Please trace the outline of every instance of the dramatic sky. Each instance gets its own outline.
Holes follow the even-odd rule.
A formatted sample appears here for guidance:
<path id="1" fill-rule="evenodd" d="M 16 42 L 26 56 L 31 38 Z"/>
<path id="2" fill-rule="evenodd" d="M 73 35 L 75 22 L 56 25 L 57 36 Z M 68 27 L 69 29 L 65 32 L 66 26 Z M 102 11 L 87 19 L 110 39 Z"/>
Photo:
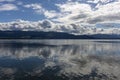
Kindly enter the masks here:
<path id="1" fill-rule="evenodd" d="M 107 27 L 114 27 L 119 29 L 120 25 L 119 23 L 120 21 L 120 0 L 0 0 L 0 21 L 1 23 L 5 22 L 9 22 L 19 20 L 30 21 L 34 21 L 32 22 L 43 20 L 47 20 L 51 21 L 55 23 L 61 23 L 66 25 L 69 24 L 79 24 L 77 23 L 84 25 L 89 25 L 93 26 L 94 25 L 98 27 L 104 27 L 104 29 Z M 119 33 L 119 31 L 116 32 Z"/>
<path id="2" fill-rule="evenodd" d="M 120 1 L 118 0 L 0 0 L 0 21 L 3 22 L 10 21 L 18 19 L 20 19 L 34 21 L 45 19 L 49 19 L 53 21 L 68 23 L 74 22 L 78 22 L 94 24 L 100 22 L 109 22 L 113 21 L 115 22 L 120 20 Z"/>

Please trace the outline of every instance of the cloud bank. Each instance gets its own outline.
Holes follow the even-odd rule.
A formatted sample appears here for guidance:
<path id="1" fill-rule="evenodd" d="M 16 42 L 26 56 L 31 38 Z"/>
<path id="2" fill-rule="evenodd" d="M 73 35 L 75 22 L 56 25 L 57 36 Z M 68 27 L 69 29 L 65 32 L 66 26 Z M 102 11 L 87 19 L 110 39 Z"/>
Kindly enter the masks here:
<path id="1" fill-rule="evenodd" d="M 110 27 L 108 22 L 108 25 L 107 23 L 105 24 L 99 24 L 98 26 L 96 25 L 97 26 L 93 25 L 81 24 L 82 23 L 76 24 L 77 23 L 73 24 L 68 24 L 70 25 L 66 24 L 68 25 L 62 24 L 57 24 L 53 22 L 49 21 L 51 20 L 46 20 L 33 22 L 31 21 L 18 20 L 16 21 L 5 23 L 0 23 L 0 30 L 4 30 L 2 31 L 8 30 L 12 30 L 10 31 L 14 30 L 29 31 L 46 31 L 44 32 L 49 31 L 62 32 L 66 32 L 72 34 L 78 35 L 89 34 L 120 34 L 120 28 L 118 27 L 119 23 L 118 25 L 117 23 Z"/>

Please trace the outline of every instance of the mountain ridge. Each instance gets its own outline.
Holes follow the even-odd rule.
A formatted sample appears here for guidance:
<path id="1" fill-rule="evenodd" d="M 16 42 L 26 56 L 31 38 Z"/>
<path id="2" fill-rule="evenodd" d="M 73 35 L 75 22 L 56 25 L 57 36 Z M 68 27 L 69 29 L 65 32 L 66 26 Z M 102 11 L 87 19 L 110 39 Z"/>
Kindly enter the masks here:
<path id="1" fill-rule="evenodd" d="M 120 35 L 112 34 L 100 34 L 86 35 L 75 35 L 63 32 L 56 32 L 50 31 L 50 32 L 36 31 L 0 31 L 0 39 L 120 39 Z"/>

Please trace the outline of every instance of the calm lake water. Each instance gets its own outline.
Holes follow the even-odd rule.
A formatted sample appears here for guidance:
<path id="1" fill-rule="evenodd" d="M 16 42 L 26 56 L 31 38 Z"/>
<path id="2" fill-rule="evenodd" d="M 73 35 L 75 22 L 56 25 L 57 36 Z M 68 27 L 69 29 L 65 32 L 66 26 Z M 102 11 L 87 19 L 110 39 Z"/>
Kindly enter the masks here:
<path id="1" fill-rule="evenodd" d="M 0 40 L 0 80 L 120 80 L 120 40 Z"/>

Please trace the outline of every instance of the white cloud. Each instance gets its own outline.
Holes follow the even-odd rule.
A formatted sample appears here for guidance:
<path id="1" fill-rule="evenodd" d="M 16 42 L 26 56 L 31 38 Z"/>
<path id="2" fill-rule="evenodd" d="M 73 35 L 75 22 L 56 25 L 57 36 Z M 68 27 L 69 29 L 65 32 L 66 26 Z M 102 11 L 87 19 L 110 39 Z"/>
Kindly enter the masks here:
<path id="1" fill-rule="evenodd" d="M 120 21 L 120 9 L 119 11 L 120 6 L 120 2 L 115 2 L 113 3 L 107 4 L 100 7 L 99 8 L 98 10 L 92 12 L 93 15 L 89 18 L 87 20 L 88 23 L 94 23 L 95 24 L 101 22 L 108 22 L 115 21 L 113 22 L 118 21 Z"/>
<path id="2" fill-rule="evenodd" d="M 18 9 L 16 5 L 12 4 L 4 4 L 0 5 L 0 11 L 6 11 L 17 10 Z"/>
<path id="3" fill-rule="evenodd" d="M 0 0 L 0 2 L 14 2 L 16 0 Z"/>
<path id="4" fill-rule="evenodd" d="M 35 9 L 35 10 L 39 9 L 43 9 L 42 8 L 40 4 L 28 4 L 23 7 L 30 8 Z"/>
<path id="5" fill-rule="evenodd" d="M 22 7 L 23 3 L 24 2 L 19 1 L 18 0 L 17 5 L 21 5 Z"/>
<path id="6" fill-rule="evenodd" d="M 47 18 L 53 18 L 59 15 L 58 14 L 55 10 L 48 10 L 41 6 L 43 5 L 39 4 L 35 3 L 36 4 L 28 4 L 23 6 L 26 8 L 30 8 L 34 10 L 37 14 L 42 14 Z"/>
<path id="7" fill-rule="evenodd" d="M 113 0 L 87 0 L 88 2 L 93 3 L 97 3 L 101 2 L 104 3 L 108 3 L 112 1 L 115 1 Z"/>
<path id="8" fill-rule="evenodd" d="M 28 8 L 34 10 L 37 14 L 44 15 L 46 18 L 51 20 L 52 21 L 48 21 L 47 20 L 47 25 L 49 23 L 55 26 L 47 26 L 51 28 L 46 28 L 43 23 L 46 23 L 45 21 L 41 22 L 40 21 L 36 22 L 23 21 L 22 23 L 18 21 L 19 22 L 13 22 L 18 25 L 16 25 L 15 29 L 27 30 L 31 29 L 38 30 L 55 31 L 66 32 L 74 34 L 95 34 L 99 33 L 106 34 L 120 34 L 120 28 L 108 28 L 106 29 L 102 28 L 98 28 L 97 29 L 96 24 L 103 24 L 104 27 L 104 23 L 115 23 L 115 22 L 119 23 L 120 21 L 120 0 L 115 2 L 113 2 L 103 5 L 97 6 L 97 9 L 95 10 L 94 11 L 90 4 L 85 3 L 81 3 L 77 1 L 74 1 L 70 0 L 66 2 L 61 4 L 56 4 L 56 6 L 59 10 L 60 11 L 52 10 L 48 10 L 42 6 L 43 5 L 37 3 L 33 4 L 27 4 L 23 6 L 26 8 Z M 17 7 L 13 4 L 2 4 L 0 7 L 0 11 L 6 11 L 13 10 L 17 10 Z M 4 31 L 5 24 L 7 27 L 5 29 L 12 29 L 13 23 L 10 22 L 8 25 L 8 23 L 0 24 L 1 29 L 3 29 Z M 110 0 L 86 0 L 89 1 L 91 3 L 96 3 L 100 1 L 106 3 L 112 1 Z M 64 25 L 60 25 L 50 22 L 53 21 L 62 23 Z"/>
<path id="9" fill-rule="evenodd" d="M 58 16 L 58 17 L 52 20 L 60 22 L 67 24 L 66 23 L 70 24 L 71 23 L 77 23 L 75 22 L 79 23 L 94 24 L 100 23 L 103 22 L 111 22 L 115 21 L 119 22 L 120 20 L 120 1 L 112 2 L 110 1 L 112 0 L 88 0 L 91 1 L 96 2 L 96 3 L 100 1 L 103 2 L 110 2 L 112 3 L 107 3 L 109 4 L 99 6 L 99 7 L 97 6 L 98 9 L 95 10 L 93 9 L 92 8 L 89 4 L 77 2 L 69 1 L 65 3 L 60 4 L 56 4 L 56 5 L 59 9 L 61 11 L 58 13 L 63 15 L 61 16 L 56 15 Z"/>
<path id="10" fill-rule="evenodd" d="M 92 14 L 90 14 L 91 12 L 91 7 L 87 4 L 82 4 L 78 2 L 68 2 L 64 4 L 56 4 L 56 5 L 59 9 L 62 16 L 58 16 L 58 17 L 59 18 L 55 19 L 54 20 L 66 23 L 70 24 L 71 23 L 78 22 L 78 20 L 76 19 L 77 20 L 71 19 L 75 17 L 75 18 L 79 18 L 79 22 L 80 21 L 86 18 Z"/>
<path id="11" fill-rule="evenodd" d="M 76 24 L 77 23 L 71 24 L 57 24 L 53 22 L 49 21 L 51 20 L 46 20 L 34 22 L 30 21 L 19 20 L 15 21 L 6 23 L 0 23 L 0 30 L 17 30 L 28 31 L 32 31 L 30 30 L 35 31 L 33 30 L 38 31 L 49 31 L 62 32 L 66 32 L 72 34 L 78 35 L 87 34 L 120 34 L 120 28 L 116 27 L 110 27 L 106 28 L 102 27 L 97 27 L 93 25 L 85 24 L 78 23 Z M 104 24 L 101 26 L 110 26 L 105 24 Z"/>
<path id="12" fill-rule="evenodd" d="M 28 4 L 24 6 L 24 7 L 33 9 L 36 13 L 41 14 L 43 14 L 47 19 L 51 19 L 53 21 L 60 22 L 65 24 L 78 23 L 95 24 L 99 23 L 115 21 L 119 22 L 120 20 L 120 1 L 112 0 L 88 0 L 85 2 L 94 3 L 96 4 L 96 7 L 94 7 L 98 9 L 94 10 L 93 7 L 89 4 L 85 3 L 81 3 L 79 2 L 80 0 L 75 1 L 69 0 L 64 3 L 60 4 L 55 4 L 56 6 L 59 10 L 59 12 L 58 12 L 54 10 L 48 10 L 44 8 L 44 7 L 37 3 L 33 4 Z M 105 5 L 102 5 L 103 4 Z"/>
<path id="13" fill-rule="evenodd" d="M 80 3 L 78 2 L 68 2 L 64 4 L 57 4 L 55 5 L 59 7 L 61 12 L 69 12 L 74 13 L 82 11 L 90 11 L 91 9 L 89 5 Z"/>
<path id="14" fill-rule="evenodd" d="M 44 13 L 45 17 L 49 18 L 53 18 L 59 15 L 60 14 L 53 10 L 49 11 L 48 10 L 44 11 Z"/>
<path id="15" fill-rule="evenodd" d="M 23 6 L 26 8 L 30 8 L 34 10 L 36 12 L 41 14 L 46 10 L 40 5 L 42 4 L 38 4 L 37 3 L 33 4 L 28 4 Z"/>

